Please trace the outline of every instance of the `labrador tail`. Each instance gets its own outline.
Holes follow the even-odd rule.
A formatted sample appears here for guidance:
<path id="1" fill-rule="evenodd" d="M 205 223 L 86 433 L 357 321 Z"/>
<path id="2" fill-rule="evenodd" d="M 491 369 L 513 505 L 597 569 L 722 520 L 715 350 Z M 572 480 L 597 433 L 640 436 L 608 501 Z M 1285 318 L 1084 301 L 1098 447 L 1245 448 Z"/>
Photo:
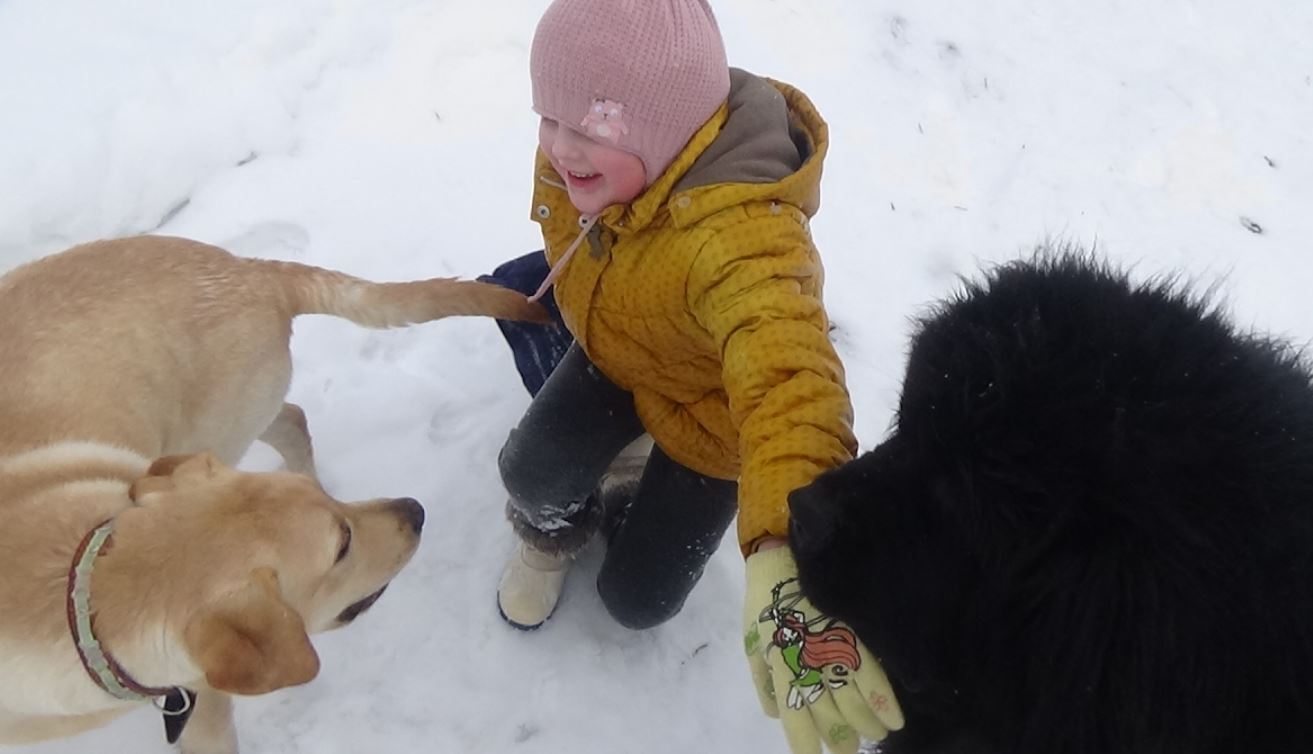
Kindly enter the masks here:
<path id="1" fill-rule="evenodd" d="M 547 312 L 540 304 L 530 302 L 519 292 L 488 283 L 450 278 L 434 278 L 416 281 L 385 283 L 373 282 L 339 272 L 297 263 L 266 260 L 251 260 L 271 267 L 270 271 L 279 284 L 285 306 L 292 316 L 303 314 L 326 314 L 344 318 L 366 327 L 389 328 L 425 322 L 451 316 L 487 316 L 500 319 L 544 323 L 550 321 Z"/>

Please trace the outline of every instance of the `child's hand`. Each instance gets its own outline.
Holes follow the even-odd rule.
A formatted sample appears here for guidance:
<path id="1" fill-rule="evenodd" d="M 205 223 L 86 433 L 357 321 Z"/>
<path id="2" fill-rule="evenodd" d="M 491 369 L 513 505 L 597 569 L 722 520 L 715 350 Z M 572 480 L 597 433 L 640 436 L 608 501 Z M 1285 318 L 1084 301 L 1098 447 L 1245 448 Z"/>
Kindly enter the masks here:
<path id="1" fill-rule="evenodd" d="M 772 717 L 780 717 L 793 754 L 821 754 L 821 740 L 836 754 L 857 754 L 861 737 L 877 741 L 903 726 L 903 716 L 882 667 L 846 625 L 821 615 L 799 592 L 795 560 L 784 539 L 764 540 L 747 560 L 747 597 L 745 613 L 745 649 L 764 711 Z"/>

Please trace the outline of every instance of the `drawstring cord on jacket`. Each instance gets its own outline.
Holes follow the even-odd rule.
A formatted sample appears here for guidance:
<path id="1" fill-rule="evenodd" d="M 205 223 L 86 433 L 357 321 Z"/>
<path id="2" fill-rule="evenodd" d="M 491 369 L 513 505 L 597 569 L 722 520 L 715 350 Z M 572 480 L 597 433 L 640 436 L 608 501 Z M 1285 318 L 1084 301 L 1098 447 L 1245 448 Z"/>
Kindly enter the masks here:
<path id="1" fill-rule="evenodd" d="M 599 218 L 598 214 L 586 217 L 579 234 L 566 250 L 560 259 L 553 265 L 545 279 L 534 294 L 528 298 L 528 302 L 537 302 L 553 285 L 562 273 L 566 265 Z"/>

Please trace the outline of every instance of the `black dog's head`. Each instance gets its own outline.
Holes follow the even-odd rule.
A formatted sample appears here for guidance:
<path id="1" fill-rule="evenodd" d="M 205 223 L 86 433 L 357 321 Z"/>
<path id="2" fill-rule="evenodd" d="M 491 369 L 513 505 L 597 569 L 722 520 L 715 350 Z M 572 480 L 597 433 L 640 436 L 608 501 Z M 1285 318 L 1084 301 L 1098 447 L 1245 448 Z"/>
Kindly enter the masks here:
<path id="1" fill-rule="evenodd" d="M 791 536 L 804 590 L 820 609 L 851 624 L 888 670 L 907 712 L 909 729 L 897 751 L 930 751 L 913 743 L 931 726 L 969 751 L 1126 751 L 1170 733 L 1178 742 L 1155 751 L 1213 751 L 1198 742 L 1223 740 L 1247 678 L 1261 672 L 1291 688 L 1309 689 L 1282 661 L 1310 669 L 1310 630 L 1293 624 L 1313 617 L 1313 560 L 1313 393 L 1308 372 L 1291 349 L 1264 339 L 1237 335 L 1220 314 L 1168 284 L 1136 286 L 1086 256 L 1050 254 L 1000 268 L 924 318 L 912 343 L 896 423 L 878 448 L 793 494 Z M 1266 622 L 1265 649 L 1254 649 L 1254 620 Z"/>

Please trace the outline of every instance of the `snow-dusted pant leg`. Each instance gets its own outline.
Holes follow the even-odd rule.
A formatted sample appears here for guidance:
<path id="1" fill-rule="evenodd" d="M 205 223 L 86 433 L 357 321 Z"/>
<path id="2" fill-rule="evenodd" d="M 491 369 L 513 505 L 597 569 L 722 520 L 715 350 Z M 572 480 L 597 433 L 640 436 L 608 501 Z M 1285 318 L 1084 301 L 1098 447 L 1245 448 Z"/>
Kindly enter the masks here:
<path id="1" fill-rule="evenodd" d="M 602 474 L 619 452 L 644 432 L 633 405 L 632 395 L 615 385 L 597 369 L 577 345 L 572 345 L 541 388 L 502 449 L 499 458 L 500 475 L 509 494 L 507 513 L 518 535 L 535 548 L 552 553 L 570 553 L 582 548 L 600 525 L 601 511 L 591 496 Z"/>
<path id="2" fill-rule="evenodd" d="M 659 448 L 653 448 L 632 503 L 610 542 L 598 580 L 598 592 L 611 615 L 624 626 L 635 629 L 652 628 L 679 613 L 687 597 L 701 577 L 708 559 L 716 551 L 737 510 L 737 482 L 706 477 L 673 461 Z"/>

